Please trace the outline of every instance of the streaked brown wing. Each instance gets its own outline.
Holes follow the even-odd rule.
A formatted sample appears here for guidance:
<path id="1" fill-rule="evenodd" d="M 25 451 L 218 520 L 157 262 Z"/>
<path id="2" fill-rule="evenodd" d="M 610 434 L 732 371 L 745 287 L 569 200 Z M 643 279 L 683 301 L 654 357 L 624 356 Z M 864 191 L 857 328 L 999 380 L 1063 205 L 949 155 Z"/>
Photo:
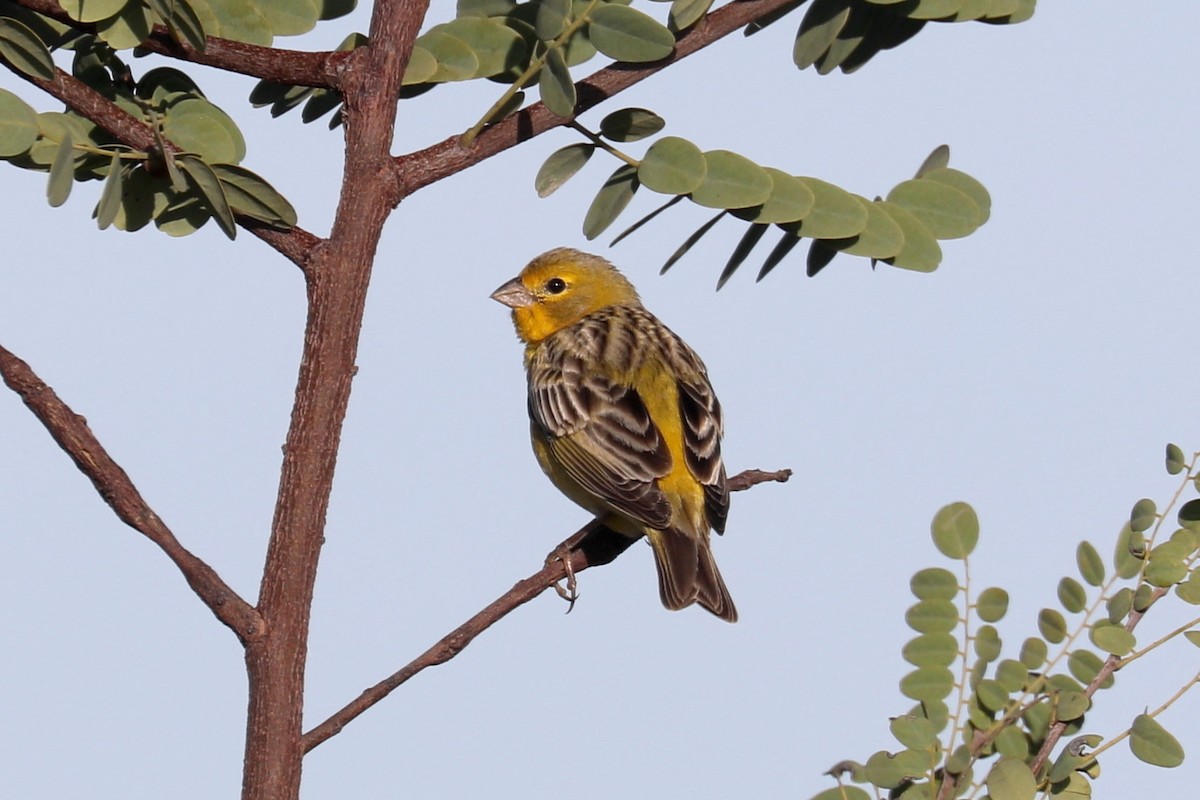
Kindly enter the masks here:
<path id="1" fill-rule="evenodd" d="M 654 481 L 670 472 L 672 461 L 669 451 L 638 393 L 631 387 L 619 385 L 597 375 L 584 376 L 581 359 L 560 352 L 555 359 L 536 359 L 530 364 L 529 409 L 531 418 L 547 436 L 549 449 L 573 480 L 623 514 L 649 527 L 663 529 L 670 523 L 671 508 L 665 495 Z"/>
<path id="2" fill-rule="evenodd" d="M 690 471 L 704 487 L 706 511 L 709 523 L 718 533 L 724 532 L 729 506 L 729 493 L 720 451 L 720 441 L 723 431 L 723 419 L 720 405 L 705 375 L 701 366 L 692 379 L 679 381 L 679 403 L 683 426 L 686 463 Z"/>

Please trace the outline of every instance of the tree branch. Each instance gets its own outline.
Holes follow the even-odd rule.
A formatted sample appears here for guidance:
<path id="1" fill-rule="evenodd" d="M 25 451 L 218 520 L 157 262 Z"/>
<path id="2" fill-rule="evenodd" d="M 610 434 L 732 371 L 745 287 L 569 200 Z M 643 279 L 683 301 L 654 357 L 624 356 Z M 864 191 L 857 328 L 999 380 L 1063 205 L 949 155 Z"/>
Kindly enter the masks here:
<path id="1" fill-rule="evenodd" d="M 149 39 L 141 43 L 140 48 L 165 56 L 206 66 L 281 83 L 338 89 L 338 66 L 349 54 L 345 52 L 307 52 L 254 45 L 216 37 L 206 37 L 206 49 L 202 52 L 174 40 L 164 26 L 155 25 Z M 84 32 L 95 33 L 97 25 L 72 19 L 55 0 L 12 0 L 18 5 Z"/>
<path id="2" fill-rule="evenodd" d="M 11 71 L 62 102 L 82 116 L 88 119 L 131 148 L 144 152 L 155 150 L 158 146 L 153 129 L 148 124 L 129 113 L 75 77 L 57 68 L 55 80 L 47 81 L 18 71 L 0 59 Z M 235 218 L 243 228 L 266 243 L 306 272 L 311 259 L 323 240 L 299 226 L 282 231 L 238 214 Z M 181 152 L 178 147 L 164 137 L 160 139 L 172 155 Z"/>
<path id="3" fill-rule="evenodd" d="M 372 15 L 369 44 L 354 51 L 345 61 L 342 81 L 345 147 L 343 182 L 329 240 L 313 256 L 307 276 L 308 310 L 301 361 L 259 597 L 259 608 L 272 634 L 246 649 L 249 694 L 242 798 L 290 800 L 299 796 L 303 743 L 304 680 L 312 598 L 341 435 L 349 399 L 371 270 L 384 224 L 396 202 L 397 187 L 390 157 L 403 74 L 428 6 L 428 0 L 377 0 Z"/>
<path id="4" fill-rule="evenodd" d="M 390 676 L 365 691 L 351 702 L 304 735 L 303 744 L 306 753 L 340 732 L 351 721 L 424 669 L 445 663 L 457 655 L 479 635 L 515 609 L 533 599 L 571 574 L 577 574 L 591 567 L 609 563 L 636 540 L 611 531 L 593 520 L 557 547 L 539 571 L 517 583 L 508 591 L 440 640 L 418 657 Z M 747 470 L 729 479 L 728 486 L 731 491 L 741 491 L 763 482 L 786 482 L 791 476 L 791 469 L 770 472 Z M 569 568 L 560 553 L 569 557 Z"/>
<path id="5" fill-rule="evenodd" d="M 672 55 L 655 63 L 636 65 L 617 63 L 604 68 L 576 84 L 578 100 L 572 117 L 557 117 L 539 101 L 485 129 L 470 147 L 463 147 L 458 134 L 425 149 L 396 157 L 394 163 L 402 191 L 400 199 L 432 183 L 455 174 L 538 135 L 567 124 L 591 108 L 751 22 L 787 4 L 790 0 L 737 0 L 712 12 L 678 38 Z"/>
<path id="6" fill-rule="evenodd" d="M 32 370 L 29 365 L 0 345 L 0 371 L 6 384 L 18 395 L 77 466 L 91 481 L 100 495 L 121 520 L 159 546 L 179 569 L 193 590 L 221 622 L 230 628 L 244 645 L 262 637 L 265 631 L 262 619 L 256 610 L 223 581 L 212 568 L 185 548 L 144 500 L 126 473 L 109 455 L 90 430 L 85 419 L 72 411 Z"/>

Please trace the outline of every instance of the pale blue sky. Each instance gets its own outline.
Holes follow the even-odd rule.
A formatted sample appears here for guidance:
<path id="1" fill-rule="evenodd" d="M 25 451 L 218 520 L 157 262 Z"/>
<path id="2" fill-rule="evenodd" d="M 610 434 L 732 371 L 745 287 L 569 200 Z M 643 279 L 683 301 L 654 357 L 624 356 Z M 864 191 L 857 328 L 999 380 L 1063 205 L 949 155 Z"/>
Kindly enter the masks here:
<path id="1" fill-rule="evenodd" d="M 613 166 L 599 156 L 555 197 L 539 201 L 531 186 L 538 164 L 577 134 L 554 132 L 407 199 L 388 225 L 377 261 L 314 605 L 307 712 L 310 726 L 412 657 L 540 565 L 547 550 L 586 519 L 542 477 L 528 449 L 520 352 L 505 311 L 487 295 L 535 254 L 558 244 L 603 249 L 637 284 L 647 305 L 702 354 L 727 413 L 726 458 L 729 469 L 793 467 L 795 479 L 735 496 L 727 534 L 714 547 L 742 620 L 731 627 L 696 609 L 670 614 L 659 606 L 650 551 L 639 545 L 609 567 L 584 573 L 573 614 L 551 593 L 511 615 L 450 663 L 421 675 L 312 754 L 305 763 L 304 797 L 808 797 L 830 784 L 820 773 L 836 761 L 896 748 L 886 724 L 911 705 L 898 692 L 910 574 L 942 560 L 927 537 L 933 512 L 954 499 L 974 503 L 984 527 L 971 578 L 1010 589 L 1013 607 L 1000 629 L 1013 656 L 1086 536 L 1106 555 L 1132 503 L 1143 495 L 1166 501 L 1176 484 L 1161 468 L 1166 441 L 1200 450 L 1191 318 L 1200 284 L 1193 257 L 1196 108 L 1187 92 L 1200 66 L 1194 35 L 1200 12 L 1189 4 L 1043 3 L 1032 21 L 1018 26 L 934 25 L 851 76 L 797 72 L 789 60 L 797 16 L 748 41 L 732 36 L 583 118 L 592 125 L 616 106 L 645 105 L 667 118 L 667 132 L 873 196 L 909 176 L 934 145 L 950 143 L 953 165 L 979 177 L 993 193 L 993 219 L 969 239 L 945 243 L 942 268 L 927 276 L 842 258 L 814 280 L 804 277 L 801 249 L 760 285 L 752 280 L 769 244 L 718 295 L 711 290 L 741 227 L 726 223 L 664 278 L 657 268 L 707 213 L 685 204 L 612 250 L 578 232 L 589 199 Z M 299 353 L 304 295 L 298 271 L 246 234 L 231 245 L 213 228 L 186 239 L 96 231 L 89 217 L 99 186 L 80 187 L 62 210 L 44 205 L 44 176 L 4 168 L 0 210 L 6 253 L 0 275 L 0 342 L 29 362 L 91 426 L 177 535 L 247 597 L 256 594 Z M 239 787 L 246 689 L 239 645 L 196 599 L 160 551 L 119 522 L 13 394 L 0 392 L 0 408 L 1 660 L 0 792 L 9 797 L 233 798 Z M 246 163 L 292 198 L 309 230 L 327 232 L 340 174 L 341 136 L 239 107 L 252 82 L 204 75 L 200 85 L 242 123 L 250 147 Z M 1170 796 L 1200 781 L 1200 697 L 1188 695 L 1161 718 L 1193 757 L 1173 772 L 1140 764 L 1123 744 L 1106 755 L 1095 797 Z M 1124 670 L 1086 726 L 1107 738 L 1167 698 L 1200 667 L 1197 650 L 1182 641 Z M 444 87 L 401 106 L 396 152 L 415 149 L 468 126 L 499 90 L 487 84 Z M 1183 607 L 1153 612 L 1138 634 L 1145 643 L 1188 618 Z M 331 47 L 366 18 L 357 17 L 284 46 Z M 46 111 L 55 106 L 5 71 L 0 83 Z M 629 220 L 655 202 L 636 199 Z"/>

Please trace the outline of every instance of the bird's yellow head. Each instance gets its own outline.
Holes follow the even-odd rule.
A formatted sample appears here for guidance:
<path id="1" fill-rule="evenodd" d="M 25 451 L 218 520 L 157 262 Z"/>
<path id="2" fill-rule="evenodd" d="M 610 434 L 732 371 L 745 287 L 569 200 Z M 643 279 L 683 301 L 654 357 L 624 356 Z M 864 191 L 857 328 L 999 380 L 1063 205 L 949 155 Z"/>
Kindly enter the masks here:
<path id="1" fill-rule="evenodd" d="M 502 285 L 492 294 L 492 298 L 512 308 L 513 320 L 519 337 L 528 344 L 534 344 L 590 314 L 604 308 L 617 305 L 640 306 L 640 300 L 633 286 L 611 263 L 600 257 L 569 248 L 558 248 L 542 254 L 529 263 L 516 278 Z"/>

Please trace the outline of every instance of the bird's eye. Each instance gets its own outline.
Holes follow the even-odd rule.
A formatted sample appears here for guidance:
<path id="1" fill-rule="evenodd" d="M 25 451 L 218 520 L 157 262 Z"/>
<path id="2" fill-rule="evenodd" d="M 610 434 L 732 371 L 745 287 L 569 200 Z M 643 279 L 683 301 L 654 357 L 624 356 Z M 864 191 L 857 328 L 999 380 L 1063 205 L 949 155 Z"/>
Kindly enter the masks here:
<path id="1" fill-rule="evenodd" d="M 563 279 L 555 277 L 549 280 L 545 285 L 546 290 L 551 294 L 561 294 L 567 287 L 566 283 Z"/>

